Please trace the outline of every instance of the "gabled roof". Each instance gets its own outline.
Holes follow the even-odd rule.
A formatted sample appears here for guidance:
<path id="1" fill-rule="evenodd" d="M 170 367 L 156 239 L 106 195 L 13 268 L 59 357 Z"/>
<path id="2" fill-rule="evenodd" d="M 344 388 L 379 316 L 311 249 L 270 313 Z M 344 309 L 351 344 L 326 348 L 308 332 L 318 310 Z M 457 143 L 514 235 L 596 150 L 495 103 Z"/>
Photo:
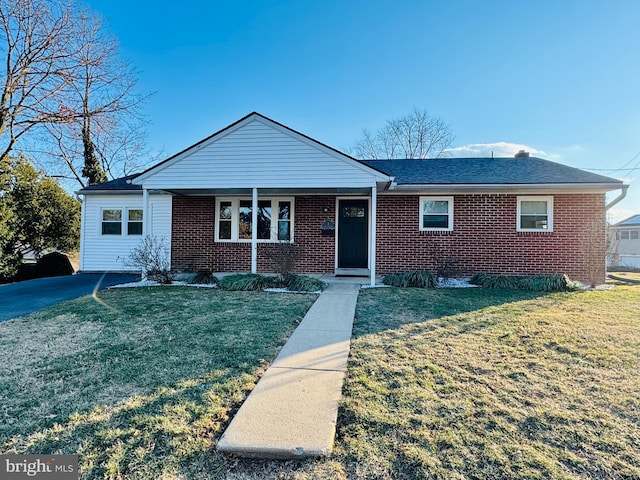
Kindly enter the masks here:
<path id="1" fill-rule="evenodd" d="M 594 191 L 603 192 L 627 187 L 622 181 L 535 157 L 513 158 L 449 158 L 425 159 L 358 160 L 331 147 L 256 112 L 252 113 L 139 174 L 132 175 L 82 189 L 79 193 L 135 193 L 144 188 L 176 192 L 203 192 L 215 190 L 257 188 L 265 189 L 286 188 L 302 191 L 318 188 L 366 188 L 386 183 L 398 191 L 460 192 L 469 191 Z"/>
<path id="2" fill-rule="evenodd" d="M 276 184 L 287 187 L 334 187 L 374 185 L 378 182 L 389 182 L 388 176 L 342 152 L 256 112 L 252 113 L 141 173 L 134 182 L 148 188 L 165 189 L 245 188 L 249 187 L 276 188 Z"/>
<path id="3" fill-rule="evenodd" d="M 635 227 L 640 226 L 640 214 L 635 215 L 615 224 L 611 226 L 613 227 Z"/>
<path id="4" fill-rule="evenodd" d="M 600 184 L 623 185 L 622 181 L 535 157 L 515 158 L 454 158 L 420 159 L 366 160 L 362 162 L 395 177 L 395 182 L 399 185 L 453 185 L 457 184 L 472 185 L 490 184 L 495 185 L 565 184 Z"/>

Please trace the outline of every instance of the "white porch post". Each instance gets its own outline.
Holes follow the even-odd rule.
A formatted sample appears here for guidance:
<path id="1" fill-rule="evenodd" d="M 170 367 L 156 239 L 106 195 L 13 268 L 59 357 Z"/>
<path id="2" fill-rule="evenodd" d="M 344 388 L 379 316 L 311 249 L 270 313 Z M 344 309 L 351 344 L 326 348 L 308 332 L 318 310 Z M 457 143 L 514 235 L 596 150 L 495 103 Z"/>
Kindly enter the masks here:
<path id="1" fill-rule="evenodd" d="M 142 189 L 143 196 L 142 214 L 143 218 L 143 236 L 150 235 L 150 227 L 151 223 L 150 221 L 149 194 L 148 189 L 144 188 Z"/>
<path id="2" fill-rule="evenodd" d="M 252 234 L 251 239 L 251 273 L 257 273 L 257 233 L 258 211 L 258 189 L 254 187 L 252 190 L 252 226 L 251 230 Z"/>
<path id="3" fill-rule="evenodd" d="M 371 286 L 375 286 L 376 268 L 376 234 L 377 212 L 377 187 L 374 185 L 371 190 L 371 214 L 370 257 L 370 282 Z"/>

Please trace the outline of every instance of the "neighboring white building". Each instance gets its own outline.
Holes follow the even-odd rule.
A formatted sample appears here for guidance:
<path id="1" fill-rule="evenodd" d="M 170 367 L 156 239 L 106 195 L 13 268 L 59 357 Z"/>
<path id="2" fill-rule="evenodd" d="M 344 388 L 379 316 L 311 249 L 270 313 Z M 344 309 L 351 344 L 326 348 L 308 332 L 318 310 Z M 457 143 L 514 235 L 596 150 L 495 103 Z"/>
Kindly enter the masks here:
<path id="1" fill-rule="evenodd" d="M 640 214 L 637 214 L 610 227 L 611 237 L 611 251 L 610 258 L 612 266 L 640 267 Z"/>

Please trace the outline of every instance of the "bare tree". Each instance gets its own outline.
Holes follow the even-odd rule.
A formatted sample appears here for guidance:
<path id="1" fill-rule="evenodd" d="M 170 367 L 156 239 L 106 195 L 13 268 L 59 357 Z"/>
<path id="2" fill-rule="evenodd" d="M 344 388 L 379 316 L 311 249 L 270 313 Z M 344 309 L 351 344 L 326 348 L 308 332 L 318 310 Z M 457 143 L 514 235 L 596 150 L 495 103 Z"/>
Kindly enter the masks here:
<path id="1" fill-rule="evenodd" d="M 432 116 L 425 110 L 414 108 L 413 112 L 405 116 L 387 121 L 384 127 L 373 133 L 367 130 L 363 131 L 362 137 L 352 148 L 353 155 L 358 158 L 365 159 L 381 159 L 402 158 L 413 159 L 418 158 L 439 157 L 445 149 L 451 145 L 454 138 L 451 128 L 442 120 Z"/>
<path id="2" fill-rule="evenodd" d="M 8 72 L 0 109 L 0 139 L 7 138 L 2 145 L 6 156 L 19 138 L 29 132 L 29 151 L 40 156 L 48 171 L 75 180 L 81 185 L 98 183 L 130 171 L 132 167 L 146 152 L 144 146 L 146 138 L 139 107 L 146 97 L 135 92 L 137 79 L 132 68 L 120 58 L 118 42 L 103 26 L 100 18 L 89 11 L 81 9 L 70 0 L 64 4 L 43 0 L 0 0 L 2 31 L 6 41 L 6 52 Z M 3 136 L 3 120 L 7 134 Z"/>
<path id="3" fill-rule="evenodd" d="M 68 127 L 72 136 L 81 138 L 82 155 L 73 153 L 74 141 L 62 148 L 69 159 L 74 157 L 83 159 L 82 177 L 87 178 L 89 184 L 99 183 L 107 179 L 106 172 L 110 173 L 117 163 L 124 161 L 135 153 L 125 147 L 130 141 L 137 145 L 141 137 L 138 128 L 141 121 L 139 106 L 145 97 L 135 92 L 137 80 L 131 67 L 120 58 L 118 41 L 104 29 L 100 18 L 84 10 L 78 14 L 75 22 L 77 33 L 73 36 L 77 54 L 72 60 L 69 70 L 72 74 L 72 78 L 69 98 L 75 113 L 75 123 L 55 124 L 54 127 Z"/>
<path id="4" fill-rule="evenodd" d="M 71 28 L 72 22 L 70 4 L 53 0 L 0 0 L 0 43 L 2 91 L 0 93 L 0 158 L 6 158 L 18 140 L 37 126 L 66 119 L 67 112 L 60 108 L 59 97 L 68 85 L 68 77 L 66 57 L 73 53 Z"/>

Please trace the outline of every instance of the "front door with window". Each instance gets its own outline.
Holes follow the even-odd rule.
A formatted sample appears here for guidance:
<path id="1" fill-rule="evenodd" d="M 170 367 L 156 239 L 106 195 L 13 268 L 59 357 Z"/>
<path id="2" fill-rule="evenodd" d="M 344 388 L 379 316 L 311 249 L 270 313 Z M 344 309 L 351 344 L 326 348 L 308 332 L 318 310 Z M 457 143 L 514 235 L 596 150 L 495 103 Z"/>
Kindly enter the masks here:
<path id="1" fill-rule="evenodd" d="M 338 268 L 368 268 L 368 200 L 364 199 L 356 200 L 339 200 L 338 231 Z"/>

